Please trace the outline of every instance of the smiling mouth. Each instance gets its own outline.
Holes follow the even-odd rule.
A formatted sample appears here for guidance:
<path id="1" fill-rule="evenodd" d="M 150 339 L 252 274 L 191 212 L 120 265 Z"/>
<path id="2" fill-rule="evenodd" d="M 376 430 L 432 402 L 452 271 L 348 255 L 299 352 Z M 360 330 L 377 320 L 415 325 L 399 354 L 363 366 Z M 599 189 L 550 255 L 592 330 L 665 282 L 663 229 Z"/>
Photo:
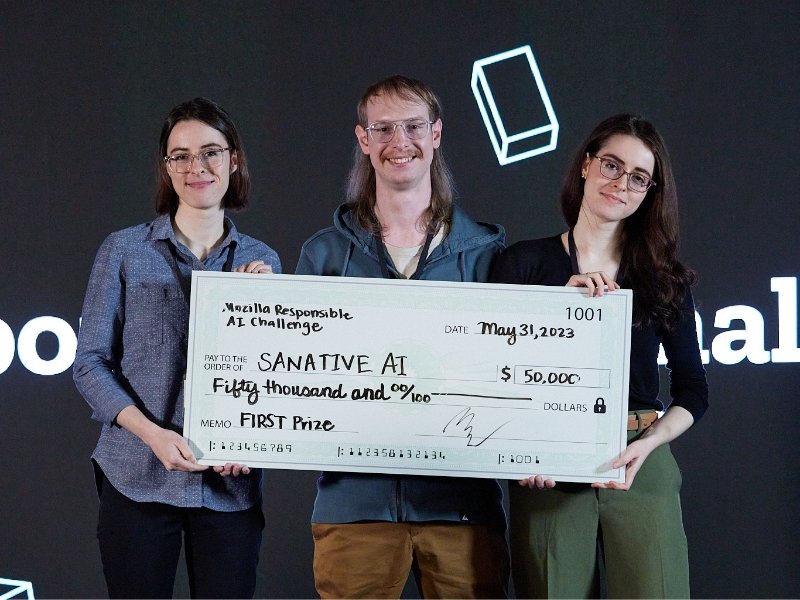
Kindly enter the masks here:
<path id="1" fill-rule="evenodd" d="M 411 162 L 415 157 L 411 156 L 411 157 L 389 158 L 388 159 L 389 162 L 396 165 L 405 164 Z"/>

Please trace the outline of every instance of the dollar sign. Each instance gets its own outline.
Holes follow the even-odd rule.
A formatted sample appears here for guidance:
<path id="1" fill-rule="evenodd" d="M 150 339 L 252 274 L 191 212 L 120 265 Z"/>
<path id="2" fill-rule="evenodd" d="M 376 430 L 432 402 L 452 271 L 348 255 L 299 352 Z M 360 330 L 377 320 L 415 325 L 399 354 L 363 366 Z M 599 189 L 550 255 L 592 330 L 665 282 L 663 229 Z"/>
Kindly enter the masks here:
<path id="1" fill-rule="evenodd" d="M 508 366 L 504 366 L 501 370 L 502 374 L 501 379 L 505 382 L 509 381 L 509 380 L 511 376 L 510 368 Z"/>

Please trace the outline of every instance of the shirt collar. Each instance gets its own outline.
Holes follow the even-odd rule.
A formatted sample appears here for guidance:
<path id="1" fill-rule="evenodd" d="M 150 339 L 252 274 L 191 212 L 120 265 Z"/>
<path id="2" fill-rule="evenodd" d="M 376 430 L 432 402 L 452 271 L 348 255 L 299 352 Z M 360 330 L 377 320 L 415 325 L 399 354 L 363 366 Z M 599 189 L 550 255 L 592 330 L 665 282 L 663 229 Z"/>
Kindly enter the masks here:
<path id="1" fill-rule="evenodd" d="M 151 229 L 147 239 L 156 240 L 170 240 L 176 247 L 178 244 L 171 221 L 171 215 L 165 214 L 156 218 L 151 224 Z M 240 245 L 240 237 L 232 220 L 225 216 L 224 219 L 224 224 L 226 235 L 222 242 L 219 244 L 218 248 L 226 248 L 231 242 L 235 241 L 237 245 Z"/>

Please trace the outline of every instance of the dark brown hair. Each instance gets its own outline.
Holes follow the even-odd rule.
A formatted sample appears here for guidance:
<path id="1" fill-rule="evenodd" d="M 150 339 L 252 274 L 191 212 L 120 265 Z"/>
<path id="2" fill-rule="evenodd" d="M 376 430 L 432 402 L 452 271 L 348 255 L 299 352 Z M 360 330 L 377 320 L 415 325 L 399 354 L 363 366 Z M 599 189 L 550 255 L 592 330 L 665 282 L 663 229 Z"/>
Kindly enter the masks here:
<path id="1" fill-rule="evenodd" d="M 199 97 L 175 106 L 168 114 L 162 127 L 157 158 L 157 175 L 156 210 L 158 214 L 174 214 L 178 206 L 178 197 L 172 185 L 164 158 L 168 154 L 167 141 L 173 128 L 181 121 L 195 120 L 203 122 L 223 134 L 230 149 L 230 156 L 237 156 L 237 168 L 230 176 L 229 186 L 222 200 L 223 208 L 236 212 L 246 207 L 251 184 L 246 157 L 240 136 L 229 114 L 221 107 L 214 102 L 205 98 Z"/>
<path id="2" fill-rule="evenodd" d="M 375 171 L 368 156 L 356 144 L 353 162 L 347 181 L 347 200 L 360 226 L 367 230 L 379 235 L 381 230 L 379 222 L 373 210 L 376 200 L 376 186 Z M 367 128 L 367 105 L 372 98 L 384 95 L 392 96 L 406 101 L 423 103 L 428 109 L 429 120 L 435 122 L 441 118 L 442 111 L 440 102 L 432 90 L 420 81 L 399 75 L 395 75 L 374 84 L 365 91 L 357 106 L 358 123 L 363 127 Z M 449 226 L 451 220 L 455 189 L 451 173 L 444 160 L 440 148 L 435 148 L 431 166 L 431 179 L 432 195 L 430 205 L 423 217 L 423 225 L 430 231 L 437 231 L 441 225 Z"/>
<path id="3" fill-rule="evenodd" d="M 622 232 L 622 266 L 625 276 L 634 291 L 634 320 L 637 325 L 652 325 L 667 330 L 672 329 L 681 317 L 681 306 L 688 287 L 696 282 L 696 274 L 678 260 L 679 230 L 678 199 L 670 159 L 663 139 L 651 123 L 638 115 L 618 114 L 603 121 L 589 135 L 575 154 L 565 176 L 560 199 L 562 215 L 571 229 L 577 222 L 583 198 L 584 183 L 581 174 L 586 155 L 594 156 L 613 135 L 628 135 L 637 138 L 649 148 L 656 160 L 652 178 L 657 184 L 650 188 L 638 209 L 624 221 Z"/>

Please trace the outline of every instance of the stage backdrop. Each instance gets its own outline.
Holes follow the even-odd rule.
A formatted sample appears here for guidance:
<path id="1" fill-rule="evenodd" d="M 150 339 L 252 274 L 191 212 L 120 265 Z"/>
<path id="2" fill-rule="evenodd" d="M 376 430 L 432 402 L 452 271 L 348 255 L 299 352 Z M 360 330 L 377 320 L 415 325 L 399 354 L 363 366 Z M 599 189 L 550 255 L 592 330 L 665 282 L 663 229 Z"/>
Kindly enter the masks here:
<path id="1" fill-rule="evenodd" d="M 367 85 L 396 72 L 420 78 L 440 93 L 444 106 L 443 151 L 453 169 L 463 207 L 477 219 L 504 224 L 510 241 L 554 234 L 562 229 L 556 202 L 562 174 L 574 147 L 599 120 L 617 111 L 639 111 L 654 121 L 666 138 L 674 160 L 681 204 L 683 258 L 701 274 L 695 290 L 712 403 L 706 418 L 673 445 L 683 472 L 684 515 L 691 555 L 693 593 L 700 597 L 795 597 L 800 595 L 800 512 L 798 388 L 798 202 L 796 196 L 798 117 L 798 4 L 794 2 L 409 2 L 292 2 L 3 2 L 0 30 L 0 204 L 0 483 L 0 579 L 31 583 L 38 597 L 97 597 L 105 594 L 95 535 L 97 504 L 89 459 L 99 428 L 71 381 L 71 368 L 83 294 L 95 252 L 108 233 L 153 217 L 154 152 L 163 116 L 175 103 L 203 94 L 228 108 L 243 132 L 255 184 L 251 209 L 236 218 L 240 229 L 272 244 L 292 273 L 303 240 L 326 225 L 340 200 L 354 145 L 355 103 Z M 310 517 L 316 473 L 277 471 L 267 473 L 265 489 L 266 526 L 258 596 L 312 597 Z M 187 594 L 183 577 L 175 593 Z"/>

